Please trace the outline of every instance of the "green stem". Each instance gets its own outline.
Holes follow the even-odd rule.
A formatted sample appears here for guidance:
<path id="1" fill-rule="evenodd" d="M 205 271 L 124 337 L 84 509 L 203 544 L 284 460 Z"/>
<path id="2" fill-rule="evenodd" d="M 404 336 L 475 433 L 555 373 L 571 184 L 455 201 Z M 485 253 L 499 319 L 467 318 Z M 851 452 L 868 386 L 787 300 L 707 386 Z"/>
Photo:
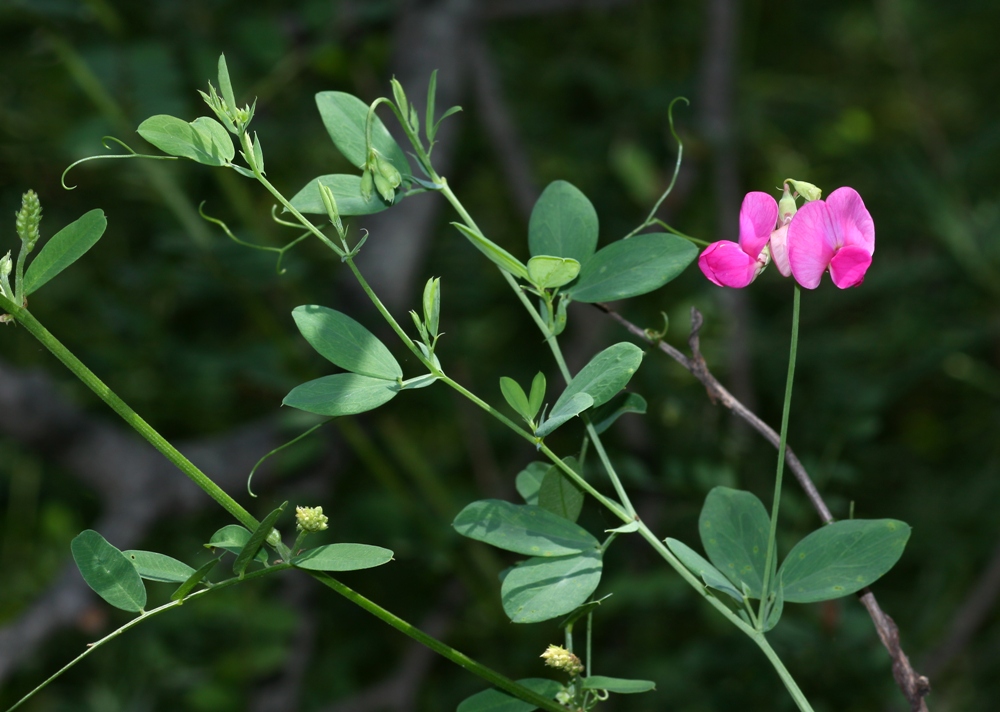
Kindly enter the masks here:
<path id="1" fill-rule="evenodd" d="M 242 524 L 252 531 L 257 528 L 259 522 L 227 493 L 216 484 L 145 421 L 46 329 L 32 314 L 9 299 L 0 295 L 0 307 L 12 315 L 15 319 L 103 401 L 173 464 Z"/>
<path id="2" fill-rule="evenodd" d="M 566 709 L 554 701 L 528 689 L 431 636 L 368 599 L 327 574 L 311 572 L 314 578 L 321 583 L 402 633 L 424 645 L 443 657 L 485 680 L 491 684 L 529 703 L 549 712 L 566 712 Z"/>
<path id="3" fill-rule="evenodd" d="M 767 619 L 766 610 L 771 584 L 771 573 L 776 554 L 775 545 L 777 523 L 779 512 L 782 483 L 787 437 L 787 433 L 797 351 L 800 307 L 800 289 L 796 284 L 794 288 L 793 310 L 790 351 L 781 423 L 775 484 L 767 551 L 765 565 L 758 624 L 763 626 Z"/>

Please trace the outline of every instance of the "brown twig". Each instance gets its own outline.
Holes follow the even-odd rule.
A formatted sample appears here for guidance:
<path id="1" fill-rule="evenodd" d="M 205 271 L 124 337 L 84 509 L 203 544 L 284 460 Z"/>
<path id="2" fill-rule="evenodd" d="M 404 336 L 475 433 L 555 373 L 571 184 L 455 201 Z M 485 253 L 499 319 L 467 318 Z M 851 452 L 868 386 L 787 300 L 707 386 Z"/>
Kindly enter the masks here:
<path id="1" fill-rule="evenodd" d="M 647 332 L 604 304 L 594 305 L 627 329 L 630 333 L 664 352 L 692 374 L 703 384 L 710 400 L 727 408 L 737 415 L 775 447 L 779 445 L 779 437 L 776 431 L 759 418 L 731 394 L 711 373 L 701 353 L 699 333 L 704 319 L 697 309 L 691 308 L 691 330 L 688 341 L 691 352 L 690 358 L 668 343 L 650 337 Z M 927 712 L 925 697 L 930 691 L 930 683 L 927 677 L 916 673 L 900 645 L 898 626 L 879 606 L 873 593 L 866 587 L 857 596 L 870 615 L 879 637 L 893 661 L 893 674 L 897 684 L 909 703 L 912 712 Z M 833 516 L 805 468 L 790 447 L 786 447 L 786 463 L 824 523 L 833 522 Z"/>

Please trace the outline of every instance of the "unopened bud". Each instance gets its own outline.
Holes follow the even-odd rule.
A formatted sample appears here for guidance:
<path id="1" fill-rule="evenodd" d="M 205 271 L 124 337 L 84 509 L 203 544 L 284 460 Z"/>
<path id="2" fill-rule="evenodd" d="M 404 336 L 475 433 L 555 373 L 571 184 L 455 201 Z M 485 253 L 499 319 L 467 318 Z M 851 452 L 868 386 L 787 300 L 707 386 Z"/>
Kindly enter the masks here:
<path id="1" fill-rule="evenodd" d="M 787 182 L 783 186 L 783 194 L 778 203 L 778 208 L 779 216 L 778 223 L 779 227 L 788 224 L 797 210 L 796 200 L 791 191 Z"/>
<path id="2" fill-rule="evenodd" d="M 16 214 L 16 230 L 22 242 L 24 251 L 32 251 L 40 236 L 39 225 L 42 216 L 39 198 L 32 189 L 23 194 L 21 208 Z"/>
<path id="3" fill-rule="evenodd" d="M 546 665 L 566 672 L 572 676 L 579 675 L 585 668 L 577 656 L 564 648 L 554 645 L 550 645 L 541 655 Z"/>
<path id="4" fill-rule="evenodd" d="M 378 173 L 382 175 L 394 189 L 401 184 L 401 176 L 399 172 L 389 160 L 376 153 L 375 158 Z"/>
<path id="5" fill-rule="evenodd" d="M 394 187 L 384 176 L 381 172 L 375 172 L 373 176 L 374 185 L 378 192 L 385 201 L 391 203 L 394 198 Z"/>
<path id="6" fill-rule="evenodd" d="M 816 186 L 810 183 L 790 179 L 786 179 L 785 184 L 791 184 L 793 189 L 807 201 L 819 200 L 822 196 L 822 190 Z"/>
<path id="7" fill-rule="evenodd" d="M 328 518 L 323 513 L 322 507 L 296 507 L 297 530 L 314 533 L 328 529 Z"/>
<path id="8" fill-rule="evenodd" d="M 362 175 L 360 188 L 362 199 L 366 202 L 370 201 L 371 199 L 374 188 L 372 173 L 370 169 L 366 168 L 365 169 Z"/>

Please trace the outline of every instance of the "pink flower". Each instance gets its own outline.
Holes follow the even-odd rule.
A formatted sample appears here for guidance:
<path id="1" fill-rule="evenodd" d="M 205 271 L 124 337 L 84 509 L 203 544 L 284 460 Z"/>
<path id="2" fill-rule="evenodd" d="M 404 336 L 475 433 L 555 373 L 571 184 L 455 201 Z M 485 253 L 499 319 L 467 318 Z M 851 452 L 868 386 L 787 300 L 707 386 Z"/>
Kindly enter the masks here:
<path id="1" fill-rule="evenodd" d="M 787 229 L 787 256 L 791 271 L 798 283 L 809 289 L 815 289 L 819 284 L 823 273 L 829 269 L 834 284 L 841 289 L 860 285 L 872 260 L 875 238 L 873 221 L 860 196 L 853 188 L 843 187 L 832 192 L 827 199 L 808 202 L 798 209 Z"/>
<path id="2" fill-rule="evenodd" d="M 778 205 L 773 197 L 764 192 L 750 192 L 744 197 L 739 216 L 739 244 L 726 240 L 715 242 L 708 246 L 699 257 L 699 267 L 709 280 L 719 286 L 742 288 L 750 284 L 768 263 L 768 256 L 760 254 L 775 229 L 778 215 Z"/>

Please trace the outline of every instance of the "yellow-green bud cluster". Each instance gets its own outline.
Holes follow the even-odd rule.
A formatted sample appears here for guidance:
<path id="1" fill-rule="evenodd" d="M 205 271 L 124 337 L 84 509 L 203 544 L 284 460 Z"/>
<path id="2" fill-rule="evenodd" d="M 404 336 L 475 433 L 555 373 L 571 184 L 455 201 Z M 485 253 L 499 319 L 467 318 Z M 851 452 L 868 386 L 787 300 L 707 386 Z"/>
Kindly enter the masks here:
<path id="1" fill-rule="evenodd" d="M 16 214 L 16 229 L 26 251 L 32 250 L 40 237 L 39 224 L 42 216 L 39 198 L 32 189 L 23 194 L 21 208 Z"/>
<path id="2" fill-rule="evenodd" d="M 584 670 L 584 666 L 577 656 L 564 648 L 554 645 L 550 645 L 541 655 L 547 666 L 564 671 L 572 676 L 578 675 Z"/>
<path id="3" fill-rule="evenodd" d="M 297 530 L 306 532 L 314 533 L 326 530 L 328 527 L 328 517 L 324 515 L 322 507 L 316 507 L 312 508 L 297 506 L 296 510 Z"/>

